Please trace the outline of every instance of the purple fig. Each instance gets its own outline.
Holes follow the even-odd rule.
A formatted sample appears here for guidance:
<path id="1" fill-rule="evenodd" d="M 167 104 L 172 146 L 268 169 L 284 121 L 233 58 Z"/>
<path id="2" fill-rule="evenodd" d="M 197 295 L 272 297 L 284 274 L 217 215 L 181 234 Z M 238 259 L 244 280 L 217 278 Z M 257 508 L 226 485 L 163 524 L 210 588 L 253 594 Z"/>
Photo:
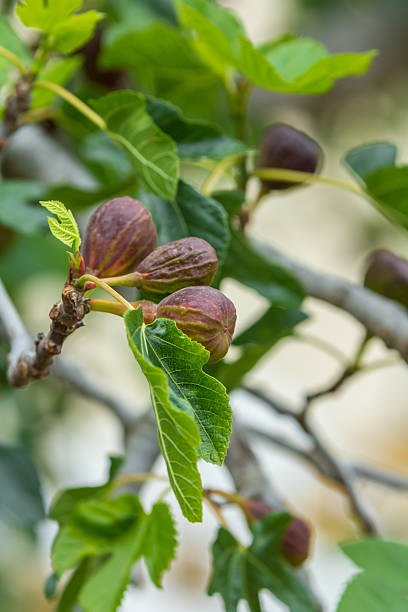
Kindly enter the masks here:
<path id="1" fill-rule="evenodd" d="M 87 227 L 83 244 L 83 254 L 86 264 L 87 272 L 103 278 L 127 273 L 135 269 L 138 264 L 157 246 L 157 232 L 149 212 L 139 201 L 127 196 L 113 199 L 103 204 L 92 214 Z"/>
<path id="2" fill-rule="evenodd" d="M 221 359 L 227 353 L 235 327 L 236 319 L 236 311 L 232 302 L 218 290 L 207 286 L 197 286 L 182 289 L 166 297 L 157 305 L 157 317 L 173 319 L 178 328 L 193 340 L 202 344 L 210 353 L 209 362 L 215 362 Z"/>
<path id="3" fill-rule="evenodd" d="M 311 533 L 307 524 L 301 519 L 297 517 L 293 517 L 286 532 L 283 536 L 281 542 L 281 553 L 292 566 L 297 567 L 301 565 L 309 556 L 309 550 Z M 248 520 L 250 523 L 263 518 L 269 514 L 277 511 L 266 503 L 256 499 L 249 499 L 243 508 Z"/>
<path id="4" fill-rule="evenodd" d="M 372 253 L 369 262 L 364 281 L 364 285 L 371 290 L 397 302 L 408 308 L 408 260 L 401 258 L 386 250 L 377 250 Z"/>
<path id="5" fill-rule="evenodd" d="M 259 147 L 258 168 L 277 168 L 312 173 L 317 173 L 321 167 L 323 155 L 320 147 L 318 143 L 303 132 L 296 129 L 289 125 L 282 123 L 277 123 L 269 128 L 264 135 Z M 281 180 L 269 180 L 263 179 L 262 184 L 265 191 L 274 190 L 283 190 L 300 184 Z"/>
<path id="6" fill-rule="evenodd" d="M 167 243 L 158 247 L 147 256 L 137 267 L 135 272 L 119 277 L 106 279 L 111 286 L 117 285 L 124 286 L 134 286 L 151 297 L 167 295 L 185 287 L 196 285 L 210 285 L 214 278 L 218 264 L 216 253 L 212 246 L 204 240 L 196 237 L 189 237 Z"/>

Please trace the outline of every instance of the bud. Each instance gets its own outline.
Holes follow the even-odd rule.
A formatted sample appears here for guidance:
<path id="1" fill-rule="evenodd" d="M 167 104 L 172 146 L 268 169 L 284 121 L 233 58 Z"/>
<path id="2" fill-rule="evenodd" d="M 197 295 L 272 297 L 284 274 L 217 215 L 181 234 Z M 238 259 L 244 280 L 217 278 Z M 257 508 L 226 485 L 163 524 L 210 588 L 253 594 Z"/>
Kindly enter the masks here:
<path id="1" fill-rule="evenodd" d="M 372 253 L 365 276 L 364 285 L 371 290 L 388 298 L 398 302 L 408 309 L 408 261 L 395 255 L 391 252 L 386 250 L 377 250 Z"/>
<path id="2" fill-rule="evenodd" d="M 149 212 L 139 201 L 127 196 L 112 199 L 100 206 L 92 215 L 89 221 L 83 243 L 83 253 L 88 273 L 101 277 L 115 276 L 132 271 L 157 246 L 157 232 Z"/>
<path id="3" fill-rule="evenodd" d="M 189 237 L 167 243 L 158 247 L 147 256 L 137 268 L 135 272 L 115 279 L 108 279 L 109 284 L 113 285 L 132 286 L 137 287 L 140 291 L 153 297 L 156 295 L 163 296 L 192 285 L 210 285 L 214 278 L 218 265 L 216 253 L 212 246 L 204 240 L 196 237 Z"/>
<path id="4" fill-rule="evenodd" d="M 210 287 L 202 286 L 183 288 L 167 297 L 157 305 L 157 317 L 173 319 L 178 328 L 193 340 L 202 344 L 210 353 L 209 363 L 218 361 L 227 353 L 235 327 L 236 319 L 236 311 L 232 302 L 218 290 Z"/>
<path id="5" fill-rule="evenodd" d="M 309 554 L 310 536 L 310 529 L 304 521 L 297 517 L 293 517 L 291 522 L 281 541 L 281 553 L 292 566 L 297 567 L 301 565 L 307 558 Z M 243 507 L 246 517 L 250 523 L 262 519 L 269 514 L 275 512 L 275 509 L 260 500 L 254 499 L 249 499 Z"/>
<path id="6" fill-rule="evenodd" d="M 277 168 L 305 172 L 313 174 L 319 171 L 322 163 L 322 151 L 317 142 L 304 133 L 284 123 L 277 123 L 268 129 L 264 135 L 259 147 L 258 168 Z M 262 182 L 265 191 L 274 190 L 283 190 L 300 184 L 279 180 L 271 180 L 263 179 Z"/>

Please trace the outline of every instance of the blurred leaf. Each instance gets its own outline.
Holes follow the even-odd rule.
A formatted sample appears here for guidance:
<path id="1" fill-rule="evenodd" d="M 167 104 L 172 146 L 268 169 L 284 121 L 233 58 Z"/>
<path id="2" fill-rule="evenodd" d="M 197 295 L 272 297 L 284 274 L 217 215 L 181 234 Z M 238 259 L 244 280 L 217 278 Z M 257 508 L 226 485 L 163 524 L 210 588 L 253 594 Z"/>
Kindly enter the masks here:
<path id="1" fill-rule="evenodd" d="M 168 505 L 164 503 L 158 502 L 152 508 L 149 518 L 143 546 L 143 554 L 150 577 L 154 584 L 159 588 L 161 587 L 161 578 L 163 573 L 167 570 L 172 559 L 174 559 L 177 545 L 177 534 L 173 518 Z"/>
<path id="2" fill-rule="evenodd" d="M 161 364 L 157 365 L 157 358 L 154 353 L 161 341 L 163 347 L 172 345 L 172 358 L 181 364 L 181 371 L 186 370 L 186 355 L 204 363 L 207 358 L 207 352 L 198 343 L 194 343 L 178 330 L 174 322 L 166 319 L 158 319 L 151 325 L 144 325 L 141 308 L 127 312 L 124 317 L 130 346 L 137 361 L 150 386 L 152 402 L 157 422 L 159 443 L 167 467 L 170 483 L 184 515 L 189 521 L 196 522 L 202 520 L 202 488 L 200 476 L 196 466 L 197 458 L 196 448 L 200 445 L 200 432 L 193 418 L 190 404 L 170 387 L 166 370 L 162 369 Z M 160 335 L 165 338 L 165 342 L 160 340 Z"/>
<path id="3" fill-rule="evenodd" d="M 144 97 L 139 94 L 129 91 L 111 93 L 95 101 L 93 105 L 97 112 L 103 117 L 107 124 L 107 131 L 111 138 L 126 150 L 134 164 L 137 171 L 149 189 L 158 196 L 171 200 L 175 197 L 179 172 L 179 162 L 175 143 L 158 128 L 147 113 Z"/>
<path id="4" fill-rule="evenodd" d="M 217 127 L 209 123 L 186 119 L 178 108 L 163 100 L 147 98 L 147 111 L 155 123 L 176 142 L 180 160 L 221 159 L 228 156 L 245 152 L 249 149 L 240 141 L 224 133 Z"/>
<path id="5" fill-rule="evenodd" d="M 161 244 L 184 237 L 191 236 L 203 238 L 213 246 L 216 252 L 220 263 L 224 260 L 230 236 L 227 215 L 221 204 L 214 199 L 204 195 L 180 179 L 174 202 L 167 202 L 143 192 L 139 197 L 151 213 L 158 230 L 159 242 Z"/>
<path id="6" fill-rule="evenodd" d="M 37 206 L 29 205 L 34 201 L 37 203 L 40 198 L 44 196 L 46 189 L 45 185 L 37 181 L 19 180 L 6 180 L 0 181 L 0 223 L 20 233 L 27 234 L 33 234 L 46 227 L 46 218 L 44 212 Z"/>
<path id="7" fill-rule="evenodd" d="M 302 94 L 323 93 L 332 87 L 336 79 L 365 73 L 377 52 L 371 51 L 364 53 L 347 53 L 330 56 L 323 45 L 311 39 L 285 37 L 276 44 L 261 46 L 264 53 L 247 38 L 241 24 L 232 13 L 209 0 L 178 0 L 179 17 L 181 24 L 191 32 L 192 41 L 203 62 L 225 81 L 230 70 L 234 68 L 243 74 L 254 85 L 281 92 Z"/>
<path id="8" fill-rule="evenodd" d="M 351 172 L 364 182 L 365 177 L 384 167 L 388 167 L 395 166 L 397 151 L 397 147 L 391 143 L 385 142 L 376 142 L 359 146 L 349 151 L 344 158 L 344 162 L 347 168 Z"/>
<path id="9" fill-rule="evenodd" d="M 222 272 L 222 276 L 232 278 L 253 289 L 266 298 L 275 306 L 283 306 L 287 308 L 298 308 L 304 296 L 304 291 L 295 277 L 289 272 L 269 260 L 259 252 L 254 249 L 237 230 L 232 230 L 230 245 Z"/>
<path id="10" fill-rule="evenodd" d="M 15 446 L 0 444 L 0 488 L 1 492 L 0 501 L 0 517 L 10 524 L 20 527 L 32 527 L 39 521 L 45 518 L 44 508 L 39 478 L 35 467 L 31 459 L 23 449 Z"/>
<path id="11" fill-rule="evenodd" d="M 212 192 L 211 197 L 221 203 L 230 218 L 236 215 L 239 211 L 243 204 L 245 203 L 246 197 L 245 193 L 239 191 L 231 190 L 220 190 L 218 191 Z"/>
<path id="12" fill-rule="evenodd" d="M 269 515 L 262 520 L 258 520 L 253 527 L 253 540 L 248 548 L 244 548 L 242 544 L 237 541 L 232 534 L 223 527 L 219 529 L 217 538 L 212 546 L 213 560 L 213 571 L 208 590 L 209 596 L 219 592 L 223 599 L 226 612 L 236 612 L 240 601 L 245 600 L 251 612 L 260 612 L 259 592 L 263 589 L 270 591 L 293 612 L 316 612 L 317 608 L 310 593 L 296 573 L 283 558 L 280 550 L 281 540 L 291 521 L 290 515 L 283 513 Z"/>
<path id="13" fill-rule="evenodd" d="M 40 80 L 51 82 L 59 85 L 64 86 L 79 69 L 82 64 L 82 60 L 80 56 L 72 56 L 74 57 L 53 59 L 47 63 L 45 67 L 40 72 L 38 78 Z M 51 104 L 56 96 L 56 94 L 50 90 L 39 88 L 34 88 L 32 98 L 31 109 L 47 106 Z"/>
<path id="14" fill-rule="evenodd" d="M 366 539 L 342 546 L 343 552 L 363 571 L 352 577 L 343 594 L 337 608 L 337 612 L 359 612 L 363 610 L 370 610 L 370 612 L 382 612 L 386 609 L 390 612 L 405 612 L 407 608 L 408 586 L 407 580 L 408 554 L 408 547 L 398 543 L 373 539 Z"/>
<path id="15" fill-rule="evenodd" d="M 202 60 L 206 64 L 223 79 L 225 78 L 229 67 L 235 64 L 239 40 L 245 33 L 242 25 L 234 13 L 208 0 L 176 0 L 180 23 L 190 32 L 192 42 Z"/>
<path id="16" fill-rule="evenodd" d="M 0 15 L 0 45 L 4 47 L 16 55 L 23 63 L 27 67 L 31 61 L 31 55 L 29 51 L 13 29 L 5 16 Z M 0 88 L 7 80 L 7 72 L 12 66 L 11 62 L 0 56 Z"/>
<path id="17" fill-rule="evenodd" d="M 24 24 L 28 27 L 38 28 L 45 32 L 50 32 L 59 23 L 66 19 L 75 11 L 80 8 L 82 4 L 82 0 L 47 0 L 25 0 L 18 4 L 16 10 L 18 16 Z"/>
<path id="18" fill-rule="evenodd" d="M 56 605 L 55 612 L 74 612 L 78 599 L 79 593 L 90 573 L 90 559 L 87 558 L 81 561 L 71 575 L 63 590 L 61 595 Z"/>
<path id="19" fill-rule="evenodd" d="M 107 134 L 101 131 L 97 131 L 92 133 L 79 144 L 78 154 L 81 160 L 91 171 L 101 184 L 101 189 L 105 189 L 110 185 L 118 186 L 122 182 L 128 181 L 130 179 L 135 182 L 133 167 L 128 157 L 125 152 L 114 144 Z"/>
<path id="20" fill-rule="evenodd" d="M 73 510 L 81 502 L 93 499 L 101 499 L 110 489 L 110 484 L 116 476 L 123 464 L 124 458 L 120 456 L 110 456 L 110 462 L 109 473 L 107 482 L 102 485 L 67 489 L 57 494 L 51 505 L 49 512 L 50 518 L 58 522 L 62 526 L 68 521 Z"/>
<path id="21" fill-rule="evenodd" d="M 100 188 L 92 189 L 77 188 L 70 185 L 58 185 L 51 187 L 50 191 L 46 194 L 46 198 L 70 201 L 73 212 L 77 212 L 89 207 L 122 195 L 128 195 L 133 196 L 139 184 L 134 177 L 117 184 L 108 184 Z"/>
<path id="22" fill-rule="evenodd" d="M 69 18 L 58 24 L 53 29 L 53 39 L 52 46 L 55 51 L 67 54 L 71 53 L 79 48 L 91 38 L 94 32 L 97 22 L 104 18 L 104 14 L 94 10 L 89 11 L 76 15 L 70 16 Z"/>

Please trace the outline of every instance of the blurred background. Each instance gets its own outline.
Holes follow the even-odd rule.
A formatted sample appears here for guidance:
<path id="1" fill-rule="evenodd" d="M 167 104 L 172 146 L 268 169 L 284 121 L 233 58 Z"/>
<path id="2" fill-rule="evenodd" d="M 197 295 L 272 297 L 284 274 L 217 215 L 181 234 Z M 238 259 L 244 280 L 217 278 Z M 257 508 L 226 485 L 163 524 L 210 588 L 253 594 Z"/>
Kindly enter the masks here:
<path id="1" fill-rule="evenodd" d="M 341 160 L 347 150 L 366 141 L 389 140 L 399 146 L 401 162 L 408 159 L 408 114 L 406 108 L 408 88 L 408 5 L 406 0 L 248 0 L 223 0 L 220 4 L 234 9 L 241 17 L 251 38 L 257 42 L 276 38 L 288 31 L 324 42 L 331 52 L 379 50 L 379 54 L 367 76 L 342 80 L 327 94 L 316 96 L 285 96 L 255 89 L 250 100 L 250 141 L 255 145 L 267 124 L 284 120 L 316 138 L 325 151 L 324 176 L 346 177 Z M 108 455 L 123 452 L 121 425 L 105 407 L 81 397 L 53 378 L 17 392 L 5 383 L 6 345 L 0 345 L 0 442 L 24 445 L 39 470 L 43 494 L 47 505 L 58 488 L 100 483 L 107 475 Z M 264 198 L 249 229 L 251 236 L 265 240 L 307 265 L 361 283 L 367 254 L 375 248 L 390 248 L 399 255 L 408 257 L 408 243 L 401 230 L 391 225 L 361 198 L 320 184 Z M 315 403 L 311 417 L 326 442 L 340 455 L 408 476 L 408 379 L 404 364 L 356 377 L 338 393 Z M 307 566 L 314 587 L 329 612 L 333 611 L 346 580 L 354 570 L 336 545 L 358 535 L 344 496 L 293 456 L 259 442 L 255 449 L 271 482 L 292 511 L 308 520 L 313 527 L 312 556 Z M 31 332 L 48 329 L 48 309 L 58 299 L 66 272 L 65 251 L 48 235 L 19 234 L 0 225 L 0 275 Z M 222 610 L 221 600 L 204 595 L 209 573 L 209 548 L 218 524 L 206 511 L 204 525 L 188 525 L 173 506 L 180 528 L 180 548 L 161 592 L 153 587 L 140 567 L 120 611 L 168 609 L 203 611 Z M 75 133 L 74 117 L 65 134 L 51 121 L 20 130 L 11 141 L 3 161 L 3 178 L 29 178 L 53 184 L 68 183 L 90 189 L 98 182 L 96 155 L 75 151 L 71 135 Z M 49 551 L 56 527 L 48 520 L 33 528 L 10 519 L 0 523 L 0 609 L 9 612 L 44 612 L 53 608 L 41 592 L 44 580 L 50 572 Z M 128 350 L 120 319 L 97 313 L 87 316 L 86 327 L 68 340 L 63 355 L 79 364 L 83 363 L 119 397 L 134 404 L 134 412 L 144 409 L 148 401 L 147 388 Z M 121 70 L 103 71 L 97 67 L 98 51 L 111 30 L 137 24 L 141 29 L 154 20 L 174 20 L 170 0 L 95 0 L 84 5 L 107 12 L 102 35 L 86 47 L 84 68 L 71 86 L 86 98 L 113 88 L 132 86 L 148 89 L 148 75 Z M 339 363 L 312 345 L 291 338 L 281 341 L 252 372 L 248 381 L 300 406 L 304 393 L 324 386 L 339 374 Z M 363 335 L 363 329 L 351 317 L 327 305 L 308 299 L 303 309 L 311 316 L 300 328 L 303 335 L 314 335 L 331 343 L 351 357 Z M 408 494 L 368 484 L 362 490 L 387 538 L 408 542 Z M 232 394 L 233 411 L 245 422 L 293 435 L 290 427 L 240 391 Z M 238 307 L 238 333 L 266 307 L 261 297 L 229 280 L 222 288 Z M 195 116 L 204 116 L 225 125 L 225 106 L 215 90 L 211 102 L 198 91 Z M 200 464 L 205 487 L 232 487 L 227 470 Z M 389 355 L 381 343 L 372 342 L 366 360 Z M 268 595 L 264 597 L 264 612 L 285 609 Z M 198 186 L 204 177 L 196 170 L 185 175 Z M 149 502 L 157 489 L 149 484 L 141 494 Z M 13 2 L 2 0 L 2 13 L 11 15 Z M 240 519 L 231 511 L 226 517 L 241 531 Z M 183 96 L 174 94 L 174 102 L 183 107 Z M 29 43 L 34 32 L 23 32 Z M 87 214 L 79 218 L 83 227 Z M 164 471 L 160 460 L 156 470 Z"/>

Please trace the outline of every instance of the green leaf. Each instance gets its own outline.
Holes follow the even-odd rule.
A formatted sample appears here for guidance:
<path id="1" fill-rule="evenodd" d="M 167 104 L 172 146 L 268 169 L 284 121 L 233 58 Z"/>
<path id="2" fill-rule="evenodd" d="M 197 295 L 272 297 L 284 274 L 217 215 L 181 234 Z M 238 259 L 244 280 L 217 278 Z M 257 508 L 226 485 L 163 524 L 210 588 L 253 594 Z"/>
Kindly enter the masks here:
<path id="1" fill-rule="evenodd" d="M 159 237 L 159 243 L 161 244 L 184 237 L 191 236 L 203 238 L 212 245 L 216 252 L 220 265 L 225 258 L 230 236 L 227 214 L 219 202 L 201 193 L 180 179 L 178 186 L 176 197 L 173 202 L 164 201 L 147 193 L 140 193 L 140 199 L 150 211 L 157 228 Z"/>
<path id="2" fill-rule="evenodd" d="M 167 504 L 158 502 L 153 507 L 148 522 L 143 548 L 143 555 L 151 579 L 157 587 L 161 588 L 161 578 L 163 573 L 167 570 L 172 559 L 174 560 L 177 543 L 177 534 L 172 516 L 169 508 Z"/>
<path id="3" fill-rule="evenodd" d="M 179 18 L 182 25 L 189 30 L 192 36 L 192 41 L 202 61 L 225 81 L 232 69 L 238 70 L 254 85 L 281 92 L 302 94 L 323 93 L 332 87 L 336 79 L 365 73 L 377 51 L 371 51 L 364 53 L 346 53 L 331 56 L 323 45 L 311 39 L 288 37 L 284 37 L 279 41 L 256 48 L 246 36 L 241 24 L 231 12 L 218 6 L 210 0 L 178 0 Z"/>
<path id="4" fill-rule="evenodd" d="M 53 501 L 49 513 L 49 517 L 58 522 L 61 526 L 67 523 L 73 510 L 79 503 L 90 500 L 96 500 L 101 498 L 109 491 L 111 483 L 123 464 L 124 458 L 120 456 L 110 456 L 110 460 L 109 475 L 106 483 L 96 486 L 83 487 L 67 489 L 59 493 Z"/>
<path id="5" fill-rule="evenodd" d="M 237 387 L 245 376 L 276 344 L 279 340 L 290 335 L 295 326 L 307 318 L 305 314 L 296 308 L 284 308 L 272 305 L 263 315 L 233 340 L 233 344 L 242 347 L 242 353 L 235 361 L 226 363 L 225 361 L 219 362 L 210 373 L 216 376 L 225 386 L 228 392 Z"/>
<path id="6" fill-rule="evenodd" d="M 188 29 L 191 34 L 192 40 L 197 52 L 204 63 L 211 67 L 213 71 L 225 79 L 229 66 L 234 65 L 240 36 L 244 36 L 244 28 L 234 13 L 208 0 L 178 0 L 176 3 L 179 19 L 182 25 Z"/>
<path id="7" fill-rule="evenodd" d="M 17 14 L 21 20 L 26 26 L 40 29 L 44 32 L 50 32 L 59 23 L 65 20 L 75 11 L 80 8 L 82 4 L 82 0 L 24 0 L 24 2 L 18 4 L 16 10 Z"/>
<path id="8" fill-rule="evenodd" d="M 45 518 L 44 508 L 39 479 L 36 469 L 31 459 L 23 449 L 15 446 L 0 444 L 0 517 L 5 521 L 18 527 L 32 527 L 39 521 Z"/>
<path id="9" fill-rule="evenodd" d="M 192 522 L 202 521 L 202 488 L 200 476 L 196 466 L 197 456 L 196 448 L 200 445 L 200 432 L 195 422 L 188 412 L 191 408 L 189 403 L 170 388 L 168 378 L 157 362 L 154 352 L 162 334 L 162 345 L 170 346 L 169 358 L 183 360 L 185 365 L 191 357 L 196 360 L 204 357 L 206 351 L 196 343 L 192 342 L 177 329 L 175 323 L 163 318 L 148 326 L 144 325 L 141 308 L 126 313 L 124 318 L 131 349 L 150 386 L 152 402 L 157 422 L 159 443 L 167 468 L 171 485 L 185 517 Z"/>
<path id="10" fill-rule="evenodd" d="M 34 234 L 46 226 L 46 221 L 44 213 L 37 207 L 30 204 L 34 202 L 38 202 L 39 198 L 44 197 L 46 190 L 46 186 L 40 182 L 34 181 L 9 179 L 0 182 L 0 223 L 22 234 Z"/>
<path id="11" fill-rule="evenodd" d="M 176 146 L 172 139 L 161 131 L 147 114 L 145 101 L 142 95 L 129 91 L 111 93 L 93 102 L 93 106 L 106 122 L 108 133 L 113 140 L 118 143 L 126 150 L 147 187 L 154 193 L 160 197 L 172 200 L 176 192 L 179 173 L 179 163 Z"/>
<path id="12" fill-rule="evenodd" d="M 69 54 L 76 50 L 88 41 L 92 36 L 97 23 L 104 18 L 104 14 L 94 10 L 90 10 L 82 14 L 70 16 L 69 18 L 57 24 L 53 30 L 52 48 L 61 53 Z"/>
<path id="13" fill-rule="evenodd" d="M 211 197 L 221 203 L 227 213 L 229 218 L 231 218 L 235 216 L 246 201 L 246 196 L 244 192 L 233 190 L 219 190 L 211 193 Z"/>
<path id="14" fill-rule="evenodd" d="M 59 240 L 69 247 L 73 247 L 74 252 L 78 252 L 81 242 L 81 240 L 77 223 L 71 211 L 67 209 L 63 203 L 58 201 L 40 201 L 40 204 L 50 212 L 57 216 L 58 220 L 53 217 L 47 217 L 51 233 Z"/>
<path id="15" fill-rule="evenodd" d="M 248 548 L 244 548 L 234 537 L 230 532 L 223 528 L 219 529 L 217 538 L 212 547 L 213 559 L 213 571 L 208 590 L 209 596 L 218 593 L 223 597 L 226 612 L 236 612 L 240 601 L 245 600 L 251 612 L 261 612 L 259 593 L 262 589 L 267 589 L 281 601 L 286 604 L 291 612 L 316 612 L 317 608 L 311 595 L 300 579 L 280 554 L 281 539 L 291 521 L 291 517 L 283 512 L 279 514 L 271 514 L 254 524 L 252 542 Z"/>
<path id="16" fill-rule="evenodd" d="M 342 547 L 343 552 L 363 571 L 352 577 L 343 594 L 337 608 L 337 612 L 360 612 L 360 610 L 369 610 L 373 612 L 382 612 L 386 609 L 390 612 L 405 612 L 407 608 L 408 588 L 406 579 L 408 563 L 408 547 L 398 543 L 373 539 L 367 539 L 348 544 Z"/>
<path id="17" fill-rule="evenodd" d="M 232 155 L 243 153 L 249 149 L 242 142 L 222 132 L 222 130 L 210 123 L 190 120 L 185 118 L 177 107 L 163 100 L 147 98 L 147 111 L 155 123 L 176 142 L 179 155 L 181 160 L 219 159 Z"/>
<path id="18" fill-rule="evenodd" d="M 39 73 L 38 78 L 39 80 L 51 82 L 59 85 L 64 86 L 79 69 L 82 64 L 82 58 L 79 56 L 72 56 L 74 57 L 53 59 L 49 61 L 46 65 Z M 56 94 L 50 90 L 39 88 L 34 88 L 31 106 L 32 109 L 47 106 L 51 104 L 56 96 Z"/>
<path id="19" fill-rule="evenodd" d="M 268 259 L 250 245 L 236 230 L 232 230 L 231 241 L 222 273 L 224 277 L 230 277 L 253 289 L 274 304 L 290 308 L 296 308 L 302 301 L 304 294 L 302 287 L 293 275 Z"/>
<path id="20" fill-rule="evenodd" d="M 388 167 L 395 166 L 397 151 L 397 147 L 393 144 L 386 142 L 376 142 L 359 146 L 349 151 L 344 158 L 344 162 L 347 168 L 356 176 L 364 181 L 365 177 L 384 167 Z"/>
<path id="21" fill-rule="evenodd" d="M 6 18 L 0 14 L 0 45 L 4 47 L 16 55 L 23 63 L 27 67 L 28 67 L 32 59 L 29 51 L 20 39 Z M 0 57 L 0 88 L 7 80 L 7 73 L 12 65 L 9 61 L 2 57 Z"/>
<path id="22" fill-rule="evenodd" d="M 90 558 L 86 558 L 78 565 L 66 584 L 56 606 L 55 612 L 73 612 L 77 602 L 79 593 L 88 577 L 90 573 Z"/>

